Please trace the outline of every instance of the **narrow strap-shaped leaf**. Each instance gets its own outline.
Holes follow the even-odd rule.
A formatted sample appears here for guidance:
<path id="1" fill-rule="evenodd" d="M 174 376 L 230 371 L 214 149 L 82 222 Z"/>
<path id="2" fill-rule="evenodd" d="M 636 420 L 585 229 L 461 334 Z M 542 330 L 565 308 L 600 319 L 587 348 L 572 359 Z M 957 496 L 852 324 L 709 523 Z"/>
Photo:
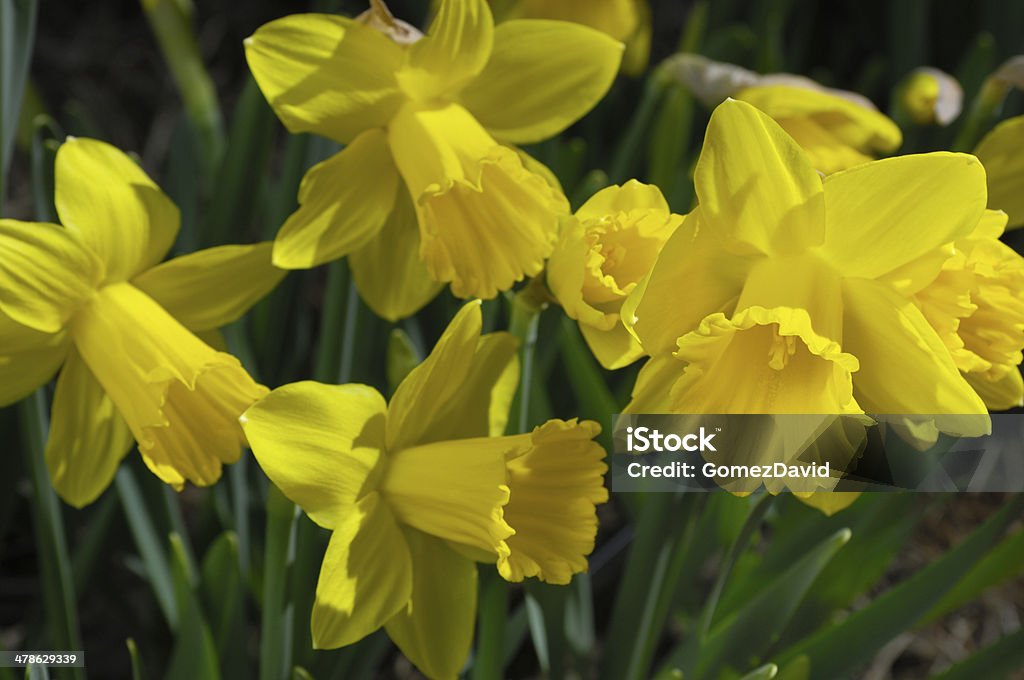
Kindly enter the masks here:
<path id="1" fill-rule="evenodd" d="M 841 622 L 801 641 L 778 656 L 775 661 L 780 663 L 801 655 L 807 656 L 810 661 L 812 680 L 823 679 L 833 680 L 849 676 L 878 650 L 897 635 L 916 624 L 998 541 L 1009 524 L 1020 516 L 1024 503 L 1024 497 L 1016 496 L 957 546 L 911 577 L 888 591 Z"/>

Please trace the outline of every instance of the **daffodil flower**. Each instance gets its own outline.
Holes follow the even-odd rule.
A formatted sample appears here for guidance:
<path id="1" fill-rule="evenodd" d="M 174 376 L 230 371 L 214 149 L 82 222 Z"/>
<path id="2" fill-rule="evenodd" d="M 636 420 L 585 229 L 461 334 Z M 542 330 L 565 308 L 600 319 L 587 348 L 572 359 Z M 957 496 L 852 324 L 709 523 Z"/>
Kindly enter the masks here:
<path id="1" fill-rule="evenodd" d="M 879 112 L 871 101 L 857 93 L 824 87 L 806 77 L 783 73 L 760 75 L 732 64 L 717 62 L 695 54 L 681 54 L 669 59 L 665 70 L 687 87 L 707 106 L 714 107 L 729 96 L 752 104 L 773 118 L 806 152 L 816 170 L 825 174 L 830 174 L 871 160 L 877 156 L 895 151 L 902 144 L 902 133 L 895 123 Z"/>
<path id="2" fill-rule="evenodd" d="M 658 187 L 631 180 L 622 186 L 610 186 L 591 197 L 562 227 L 560 239 L 548 265 L 547 282 L 569 317 L 577 320 L 584 337 L 595 356 L 605 368 L 613 369 L 628 365 L 643 356 L 643 349 L 623 325 L 620 318 L 621 306 L 651 268 L 666 241 L 683 220 L 682 216 L 672 214 Z"/>
<path id="3" fill-rule="evenodd" d="M 630 412 L 736 413 L 923 414 L 933 416 L 938 429 L 974 437 L 989 430 L 986 406 L 961 373 L 942 339 L 915 304 L 901 291 L 912 285 L 923 286 L 938 270 L 908 265 L 972 234 L 985 212 L 985 171 L 974 156 L 941 152 L 870 162 L 821 179 L 804 151 L 775 121 L 746 102 L 728 100 L 713 112 L 694 179 L 699 205 L 669 239 L 644 287 L 638 287 L 623 313 L 652 359 L 641 373 Z"/>
<path id="4" fill-rule="evenodd" d="M 370 306 L 383 317 L 393 320 L 416 311 L 437 293 L 440 282 L 449 282 L 455 296 L 491 298 L 524 277 L 539 273 L 556 240 L 559 217 L 569 211 L 563 194 L 507 144 L 532 143 L 559 133 L 591 109 L 609 88 L 621 59 L 621 44 L 600 32 L 577 24 L 537 20 L 509 21 L 495 28 L 486 0 L 444 0 L 426 35 L 419 39 L 401 24 L 384 31 L 375 29 L 392 21 L 377 2 L 372 23 L 332 15 L 312 14 L 289 16 L 264 25 L 245 41 L 251 71 L 274 110 L 291 132 L 315 132 L 347 145 L 344 150 L 308 171 L 299 191 L 300 208 L 285 222 L 275 242 L 274 263 L 284 268 L 308 268 L 349 254 L 356 285 Z"/>
<path id="5" fill-rule="evenodd" d="M 270 244 L 213 248 L 160 263 L 176 238 L 179 226 L 179 210 L 135 163 L 114 147 L 94 140 L 69 138 L 58 150 L 55 169 L 56 209 L 63 225 L 0 220 L 0 404 L 12 403 L 47 382 L 60 367 L 45 455 L 53 486 L 65 501 L 79 507 L 91 502 L 107 487 L 134 438 L 145 463 L 163 481 L 180 489 L 186 480 L 206 486 L 219 479 L 222 464 L 237 461 L 245 440 L 236 417 L 267 390 L 254 382 L 234 357 L 209 347 L 196 333 L 208 334 L 239 317 L 279 282 L 284 273 L 270 265 Z"/>
<path id="6" fill-rule="evenodd" d="M 623 72 L 629 75 L 639 75 L 646 68 L 649 57 L 652 29 L 651 10 L 646 0 L 514 0 L 510 2 L 491 2 L 499 22 L 510 19 L 547 19 L 576 22 L 597 29 L 626 45 L 622 66 Z"/>
<path id="7" fill-rule="evenodd" d="M 527 434 L 502 437 L 518 375 L 515 340 L 505 332 L 482 336 L 479 302 L 470 302 L 456 315 L 430 355 L 401 382 L 389 404 L 374 388 L 356 384 L 334 386 L 305 381 L 278 388 L 243 414 L 242 423 L 257 460 L 272 482 L 319 525 L 332 531 L 317 585 L 311 623 L 314 646 L 325 649 L 351 644 L 383 626 L 405 655 L 430 677 L 455 677 L 468 655 L 475 625 L 477 561 L 494 563 L 503 578 L 518 582 L 530 576 L 561 585 L 586 568 L 598 526 L 594 506 L 605 501 L 603 450 L 591 440 L 600 430 L 596 423 L 552 420 Z"/>

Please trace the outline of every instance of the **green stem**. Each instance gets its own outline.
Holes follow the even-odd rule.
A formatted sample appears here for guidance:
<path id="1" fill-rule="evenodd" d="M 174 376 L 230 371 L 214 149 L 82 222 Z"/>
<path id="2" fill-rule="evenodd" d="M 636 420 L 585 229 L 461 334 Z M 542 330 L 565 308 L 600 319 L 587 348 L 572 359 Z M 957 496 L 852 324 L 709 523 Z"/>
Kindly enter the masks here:
<path id="1" fill-rule="evenodd" d="M 295 555 L 295 545 L 293 539 L 297 516 L 297 508 L 275 486 L 269 485 L 266 508 L 267 522 L 263 578 L 263 592 L 260 655 L 260 680 L 282 680 L 287 677 L 292 665 L 293 609 L 288 592 L 288 574 Z"/>
<path id="2" fill-rule="evenodd" d="M 45 463 L 44 452 L 48 429 L 46 399 L 43 390 L 38 390 L 20 403 L 21 429 L 25 438 L 23 449 L 26 468 L 30 474 L 32 485 L 32 504 L 37 544 L 40 549 L 41 583 L 50 631 L 50 645 L 54 650 L 82 650 L 75 592 L 60 504 L 51 486 Z M 72 669 L 73 678 L 85 678 L 83 669 Z"/>

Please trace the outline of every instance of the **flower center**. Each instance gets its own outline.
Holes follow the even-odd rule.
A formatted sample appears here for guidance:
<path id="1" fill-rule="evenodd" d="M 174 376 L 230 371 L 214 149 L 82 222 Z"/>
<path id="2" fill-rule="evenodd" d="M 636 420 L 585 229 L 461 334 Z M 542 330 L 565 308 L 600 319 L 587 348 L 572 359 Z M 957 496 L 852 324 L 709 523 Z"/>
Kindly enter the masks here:
<path id="1" fill-rule="evenodd" d="M 795 336 L 780 336 L 778 325 L 773 324 L 771 327 L 771 337 L 768 354 L 769 359 L 768 363 L 771 368 L 777 370 L 783 370 L 788 364 L 790 359 L 796 352 L 797 346 Z"/>

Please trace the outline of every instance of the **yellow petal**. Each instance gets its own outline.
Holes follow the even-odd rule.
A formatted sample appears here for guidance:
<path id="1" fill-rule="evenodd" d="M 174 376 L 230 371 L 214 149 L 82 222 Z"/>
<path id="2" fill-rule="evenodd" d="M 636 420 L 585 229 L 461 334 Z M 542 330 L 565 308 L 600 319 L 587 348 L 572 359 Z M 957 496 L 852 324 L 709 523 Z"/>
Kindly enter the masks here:
<path id="1" fill-rule="evenodd" d="M 842 96 L 836 92 L 787 84 L 765 84 L 744 89 L 736 94 L 737 98 L 750 103 L 770 116 L 788 129 L 790 124 L 799 119 L 816 125 L 837 144 L 844 144 L 853 151 L 873 155 L 883 152 L 893 152 L 902 142 L 902 135 L 897 125 L 860 97 Z"/>
<path id="2" fill-rule="evenodd" d="M 686 364 L 672 354 L 662 354 L 650 358 L 641 368 L 632 392 L 630 401 L 622 412 L 626 414 L 659 414 L 672 412 L 671 388 L 682 375 Z"/>
<path id="3" fill-rule="evenodd" d="M 598 523 L 595 506 L 607 501 L 608 493 L 603 483 L 605 451 L 592 440 L 600 431 L 600 426 L 592 421 L 569 421 L 551 420 L 531 432 L 531 448 L 507 461 L 511 498 L 505 510 L 505 517 L 516 533 L 506 541 L 511 551 L 507 559 L 498 561 L 498 572 L 507 580 L 518 581 L 535 576 L 548 583 L 568 584 L 573 575 L 587 570 L 587 556 L 593 551 Z"/>
<path id="4" fill-rule="evenodd" d="M 333 532 L 320 570 L 312 612 L 311 625 L 313 645 L 315 649 L 330 649 L 354 643 L 380 628 L 408 603 L 412 593 L 413 567 L 406 540 L 390 509 L 377 493 L 371 493 L 345 512 Z"/>
<path id="5" fill-rule="evenodd" d="M 386 625 L 386 631 L 402 652 L 422 673 L 431 678 L 456 678 L 469 656 L 475 627 L 477 600 L 477 568 L 474 562 L 460 555 L 444 542 L 413 529 L 405 529 L 405 534 L 412 558 L 413 577 L 412 596 L 407 608 L 395 615 Z"/>
<path id="6" fill-rule="evenodd" d="M 298 195 L 300 206 L 283 225 L 275 240 L 273 257 L 274 265 L 288 269 L 305 269 L 334 260 L 363 246 L 379 233 L 394 205 L 399 178 L 387 149 L 385 132 L 378 130 L 370 130 L 361 134 L 345 149 L 310 169 L 303 178 Z"/>
<path id="7" fill-rule="evenodd" d="M 556 299 L 570 318 L 598 327 L 607 328 L 616 324 L 615 315 L 597 308 L 584 299 L 584 288 L 588 272 L 588 266 L 594 258 L 595 237 L 589 237 L 582 221 L 575 217 L 570 217 L 563 220 L 559 240 L 548 262 L 546 273 L 546 281 Z"/>
<path id="8" fill-rule="evenodd" d="M 720 313 L 709 315 L 697 330 L 679 339 L 676 357 L 689 363 L 671 390 L 673 411 L 678 413 L 821 414 L 858 413 L 859 409 L 853 399 L 851 374 L 858 370 L 858 359 L 842 351 L 838 343 L 817 333 L 807 312 L 802 309 L 783 307 L 769 309 L 754 306 L 742 309 L 729 318 Z"/>
<path id="9" fill-rule="evenodd" d="M 446 406 L 458 396 L 470 372 L 470 363 L 466 358 L 473 355 L 479 342 L 482 325 L 482 316 L 479 302 L 471 302 L 464 305 L 452 320 L 427 358 L 410 372 L 397 388 L 388 405 L 387 430 L 387 450 L 392 451 L 425 442 L 425 436 Z"/>
<path id="10" fill-rule="evenodd" d="M 965 436 L 979 436 L 988 432 L 989 422 L 987 415 L 977 416 L 970 414 L 987 414 L 985 405 L 960 374 L 942 341 L 913 304 L 883 284 L 864 279 L 849 279 L 844 282 L 844 348 L 859 358 L 862 365 L 854 380 L 858 402 L 867 412 L 883 414 L 931 415 L 950 414 L 936 419 L 936 425 L 942 431 Z"/>
<path id="11" fill-rule="evenodd" d="M 0 220 L 0 311 L 16 322 L 43 333 L 55 333 L 60 330 L 76 310 L 92 296 L 103 275 L 103 264 L 65 229 L 53 224 L 19 222 L 12 220 Z"/>
<path id="12" fill-rule="evenodd" d="M 619 40 L 624 40 L 632 35 L 638 28 L 641 1 L 635 0 L 561 0 L 555 3 L 548 0 L 519 0 L 512 15 L 518 17 L 555 20 L 561 22 L 573 22 L 594 28 Z"/>
<path id="13" fill-rule="evenodd" d="M 62 224 L 105 263 L 107 283 L 124 281 L 162 260 L 173 244 L 179 230 L 180 220 L 179 210 L 138 165 L 124 153 L 109 144 L 91 139 L 69 138 L 58 150 L 55 162 L 55 205 Z"/>
<path id="14" fill-rule="evenodd" d="M 1003 410 L 1024 407 L 1024 382 L 1019 367 L 1015 367 L 1000 378 L 992 380 L 983 375 L 972 374 L 968 373 L 964 377 L 984 401 L 987 407 L 992 410 Z"/>
<path id="15" fill-rule="evenodd" d="M 467 374 L 457 393 L 433 416 L 429 425 L 420 438 L 420 443 L 472 437 L 499 436 L 504 434 L 512 401 L 519 381 L 518 340 L 504 331 L 481 336 L 473 355 L 464 355 L 463 359 L 468 365 Z"/>
<path id="16" fill-rule="evenodd" d="M 671 214 L 665 200 L 658 188 L 631 180 L 622 186 L 611 186 L 597 193 L 582 206 L 573 217 L 563 221 L 560 238 L 549 261 L 547 279 L 552 291 L 570 317 L 579 321 L 582 332 L 595 356 L 607 368 L 619 368 L 633 361 L 643 353 L 638 341 L 622 323 L 633 323 L 635 308 L 630 302 L 628 316 L 622 316 L 622 308 L 636 288 L 646 286 L 648 276 L 667 240 L 683 221 L 683 216 Z"/>
<path id="17" fill-rule="evenodd" d="M 110 484 L 122 459 L 130 450 L 134 442 L 132 434 L 126 422 L 78 353 L 72 349 L 58 379 L 52 407 L 51 427 L 45 451 L 45 457 L 52 485 L 63 500 L 75 507 L 80 508 L 94 501 Z"/>
<path id="18" fill-rule="evenodd" d="M 268 242 L 253 245 L 234 245 L 211 248 L 173 259 L 143 273 L 133 280 L 133 284 L 156 301 L 183 325 L 193 331 L 205 331 L 219 328 L 236 320 L 274 288 L 287 273 L 271 265 L 272 244 Z"/>
<path id="19" fill-rule="evenodd" d="M 5 406 L 18 401 L 49 381 L 63 362 L 68 350 L 67 332 L 48 334 L 39 332 L 17 323 L 0 313 L 0 406 Z"/>
<path id="20" fill-rule="evenodd" d="M 382 396 L 372 388 L 360 384 L 328 385 L 307 381 L 286 385 L 276 389 L 248 409 L 241 417 L 242 426 L 255 457 L 270 480 L 291 500 L 302 507 L 314 522 L 326 528 L 334 528 L 361 498 L 373 491 L 380 473 L 378 465 L 384 440 L 386 405 Z"/>
<path id="21" fill-rule="evenodd" d="M 421 257 L 435 280 L 450 281 L 455 296 L 490 298 L 525 277 L 539 274 L 556 241 L 559 216 L 569 212 L 565 197 L 539 175 L 528 171 L 514 150 L 496 144 L 465 109 L 452 105 L 429 110 L 403 109 L 389 129 L 389 141 L 396 162 L 417 207 L 422 240 Z"/>
<path id="22" fill-rule="evenodd" d="M 439 293 L 444 284 L 434 281 L 419 257 L 420 237 L 415 210 L 404 186 L 398 186 L 394 205 L 379 233 L 364 246 L 349 255 L 349 264 L 359 293 L 368 306 L 379 316 L 389 321 L 395 321 L 416 313 Z"/>
<path id="23" fill-rule="evenodd" d="M 470 546 L 501 558 L 508 555 L 507 540 L 514 532 L 503 517 L 503 508 L 509 501 L 509 488 L 506 483 L 505 456 L 525 443 L 514 437 L 464 439 L 432 443 L 389 452 L 387 466 L 381 485 L 381 490 L 400 522 L 434 536 Z"/>
<path id="24" fill-rule="evenodd" d="M 705 317 L 717 311 L 731 312 L 742 289 L 749 269 L 760 259 L 760 255 L 736 253 L 728 241 L 710 229 L 703 219 L 703 210 L 699 208 L 691 212 L 665 244 L 644 288 L 637 291 L 641 298 L 635 304 L 632 327 L 647 352 L 652 355 L 666 354 L 675 351 L 677 338 L 696 329 Z"/>
<path id="25" fill-rule="evenodd" d="M 659 188 L 655 185 L 641 183 L 633 178 L 622 185 L 613 185 L 600 190 L 588 199 L 575 213 L 576 217 L 581 220 L 601 219 L 622 212 L 628 212 L 632 210 L 654 210 L 666 213 L 671 212 L 668 204 Z"/>
<path id="26" fill-rule="evenodd" d="M 805 151 L 815 169 L 827 175 L 871 161 L 873 157 L 866 154 L 847 144 L 815 119 L 804 117 L 795 117 L 778 121 L 780 125 Z"/>
<path id="27" fill-rule="evenodd" d="M 130 284 L 117 284 L 104 288 L 75 316 L 71 329 L 73 339 L 83 359 L 130 426 L 146 465 L 162 480 L 180 489 L 186 479 L 198 485 L 210 485 L 219 479 L 222 464 L 237 461 L 245 438 L 237 418 L 268 390 L 254 382 L 234 357 L 211 349 L 171 317 L 161 306 Z"/>
<path id="28" fill-rule="evenodd" d="M 278 19 L 262 26 L 245 41 L 246 58 L 257 83 L 277 115 L 291 132 L 314 132 L 347 144 L 364 130 L 385 125 L 404 98 L 394 77 L 405 55 L 402 48 L 377 30 L 344 17 L 324 14 L 297 14 Z"/>
<path id="29" fill-rule="evenodd" d="M 824 238 L 824 202 L 820 178 L 799 146 L 771 118 L 745 102 L 728 100 L 717 107 L 711 117 L 694 177 L 696 192 L 707 228 L 741 242 L 762 253 L 798 251 L 821 243 Z"/>
<path id="30" fill-rule="evenodd" d="M 514 20 L 500 24 L 495 31 L 493 54 L 482 74 L 461 93 L 460 100 L 497 139 L 511 143 L 534 143 L 558 134 L 591 110 L 609 89 L 617 73 L 622 56 L 623 45 L 602 32 L 581 25 L 558 21 L 536 20 Z"/>
<path id="31" fill-rule="evenodd" d="M 988 207 L 1003 210 L 1009 214 L 1008 228 L 1015 228 L 1024 225 L 1024 193 L 1020 190 L 1024 182 L 1024 115 L 1004 120 L 982 139 L 974 152 L 985 167 L 988 185 Z"/>
<path id="32" fill-rule="evenodd" d="M 580 322 L 580 330 L 593 354 L 604 367 L 610 370 L 615 370 L 629 365 L 645 355 L 643 347 L 626 329 L 623 325 L 618 324 L 606 331 Z"/>
<path id="33" fill-rule="evenodd" d="M 978 223 L 985 209 L 985 171 L 974 156 L 942 152 L 896 157 L 866 164 L 829 176 L 824 184 L 828 228 L 826 242 L 822 250 L 845 275 L 869 278 L 880 277 L 940 246 L 970 234 Z"/>
<path id="34" fill-rule="evenodd" d="M 494 23 L 487 0 L 441 0 L 438 11 L 425 36 L 410 47 L 407 64 L 397 76 L 404 90 L 417 99 L 430 100 L 453 95 L 481 73 L 491 54 L 494 38 Z"/>

